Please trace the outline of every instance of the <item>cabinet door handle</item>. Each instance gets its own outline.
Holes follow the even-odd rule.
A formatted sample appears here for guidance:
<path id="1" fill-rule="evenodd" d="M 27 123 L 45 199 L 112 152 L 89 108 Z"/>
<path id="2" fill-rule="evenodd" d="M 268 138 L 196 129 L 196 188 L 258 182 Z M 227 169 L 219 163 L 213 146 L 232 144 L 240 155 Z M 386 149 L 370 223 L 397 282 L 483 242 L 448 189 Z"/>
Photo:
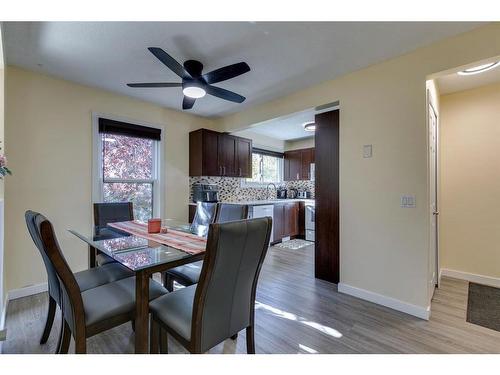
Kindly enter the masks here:
<path id="1" fill-rule="evenodd" d="M 226 173 L 226 167 L 225 166 L 221 167 L 223 168 L 223 174 L 225 177 Z"/>
<path id="2" fill-rule="evenodd" d="M 222 175 L 223 174 L 222 170 L 222 166 L 220 166 L 219 169 L 219 174 Z"/>
<path id="3" fill-rule="evenodd" d="M 299 180 L 299 173 L 297 173 L 297 180 Z"/>
<path id="4" fill-rule="evenodd" d="M 239 175 L 241 178 L 242 174 L 242 170 L 243 169 L 239 168 Z"/>

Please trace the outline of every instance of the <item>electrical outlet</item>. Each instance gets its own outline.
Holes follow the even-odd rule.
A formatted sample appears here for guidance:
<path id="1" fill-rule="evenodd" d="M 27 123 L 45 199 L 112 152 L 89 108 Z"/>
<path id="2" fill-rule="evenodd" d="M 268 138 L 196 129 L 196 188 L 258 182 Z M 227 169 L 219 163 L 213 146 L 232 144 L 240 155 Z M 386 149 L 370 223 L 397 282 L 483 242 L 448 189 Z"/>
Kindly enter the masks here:
<path id="1" fill-rule="evenodd" d="M 416 206 L 416 197 L 413 195 L 402 195 L 401 198 L 401 205 L 400 203 L 401 208 L 415 208 Z"/>
<path id="2" fill-rule="evenodd" d="M 373 154 L 373 152 L 372 154 L 373 148 L 371 144 L 369 145 L 364 145 L 363 148 L 363 158 L 371 158 Z"/>

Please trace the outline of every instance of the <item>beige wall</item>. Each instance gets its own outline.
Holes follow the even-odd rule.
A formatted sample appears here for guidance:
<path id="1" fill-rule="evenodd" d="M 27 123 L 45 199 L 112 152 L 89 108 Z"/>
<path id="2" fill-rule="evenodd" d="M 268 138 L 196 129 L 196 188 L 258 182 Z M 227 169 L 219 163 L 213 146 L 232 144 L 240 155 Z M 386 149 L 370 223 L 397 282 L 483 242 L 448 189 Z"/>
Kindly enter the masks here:
<path id="1" fill-rule="evenodd" d="M 273 138 L 245 129 L 237 132 L 233 133 L 234 135 L 246 138 L 252 139 L 253 148 L 255 147 L 278 152 L 283 152 L 285 148 L 285 141 Z"/>
<path id="2" fill-rule="evenodd" d="M 221 128 L 231 131 L 247 127 L 251 124 L 340 100 L 340 149 L 341 283 L 373 293 L 371 297 L 377 299 L 376 293 L 418 307 L 420 311 L 428 306 L 429 221 L 428 160 L 428 141 L 426 123 L 426 78 L 431 74 L 500 54 L 500 24 L 495 23 L 420 49 L 406 55 L 300 91 L 293 94 L 221 119 Z M 415 194 L 417 203 L 416 209 L 400 209 L 401 194 Z M 373 158 L 362 158 L 362 144 L 373 144 Z"/>
<path id="3" fill-rule="evenodd" d="M 313 136 L 309 138 L 292 141 L 286 141 L 285 146 L 285 151 L 298 150 L 296 149 L 310 148 L 315 147 L 315 141 Z"/>
<path id="4" fill-rule="evenodd" d="M 164 143 L 165 217 L 183 219 L 187 218 L 188 186 L 188 132 L 199 127 L 212 127 L 211 121 L 100 90 L 8 66 L 6 70 L 6 119 L 5 124 L 6 152 L 14 175 L 6 181 L 5 192 L 6 204 L 5 273 L 7 290 L 43 282 L 46 278 L 41 259 L 28 235 L 24 220 L 24 210 L 31 209 L 45 213 L 54 223 L 60 243 L 71 266 L 75 271 L 87 268 L 87 252 L 82 243 L 67 232 L 68 227 L 90 234 L 92 219 L 91 214 L 92 112 L 114 115 L 165 126 Z"/>
<path id="5" fill-rule="evenodd" d="M 498 200 L 500 189 L 500 83 L 479 88 L 441 96 L 441 144 L 440 235 L 440 263 L 443 268 L 500 278 L 500 220 Z"/>

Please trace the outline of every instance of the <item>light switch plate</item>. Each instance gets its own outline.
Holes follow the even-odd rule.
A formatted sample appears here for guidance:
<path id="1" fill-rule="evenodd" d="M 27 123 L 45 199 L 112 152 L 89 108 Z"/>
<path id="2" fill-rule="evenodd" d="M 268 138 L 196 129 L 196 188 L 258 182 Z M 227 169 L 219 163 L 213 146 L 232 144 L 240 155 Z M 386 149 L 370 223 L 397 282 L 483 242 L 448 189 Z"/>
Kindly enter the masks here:
<path id="1" fill-rule="evenodd" d="M 363 148 L 363 158 L 371 158 L 373 154 L 372 151 L 372 146 L 371 144 L 369 145 L 364 145 Z"/>
<path id="2" fill-rule="evenodd" d="M 401 208 L 415 208 L 416 206 L 416 197 L 413 195 L 402 195 L 401 198 Z"/>

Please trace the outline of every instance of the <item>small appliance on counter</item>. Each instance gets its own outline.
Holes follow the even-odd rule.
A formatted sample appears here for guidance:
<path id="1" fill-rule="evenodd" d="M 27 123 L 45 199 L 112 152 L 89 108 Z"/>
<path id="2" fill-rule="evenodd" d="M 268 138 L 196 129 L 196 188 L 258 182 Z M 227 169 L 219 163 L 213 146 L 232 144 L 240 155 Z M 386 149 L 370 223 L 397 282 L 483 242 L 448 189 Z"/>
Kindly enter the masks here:
<path id="1" fill-rule="evenodd" d="M 289 199 L 294 199 L 298 197 L 298 190 L 294 188 L 291 188 L 287 193 L 286 197 Z"/>
<path id="2" fill-rule="evenodd" d="M 304 190 L 298 191 L 297 198 L 304 199 L 310 199 L 311 197 L 311 192 Z"/>
<path id="3" fill-rule="evenodd" d="M 281 187 L 277 189 L 277 199 L 286 199 L 287 197 L 287 189 L 285 187 Z"/>
<path id="4" fill-rule="evenodd" d="M 197 183 L 193 185 L 193 202 L 218 202 L 219 194 L 219 190 L 217 184 L 207 184 Z"/>

